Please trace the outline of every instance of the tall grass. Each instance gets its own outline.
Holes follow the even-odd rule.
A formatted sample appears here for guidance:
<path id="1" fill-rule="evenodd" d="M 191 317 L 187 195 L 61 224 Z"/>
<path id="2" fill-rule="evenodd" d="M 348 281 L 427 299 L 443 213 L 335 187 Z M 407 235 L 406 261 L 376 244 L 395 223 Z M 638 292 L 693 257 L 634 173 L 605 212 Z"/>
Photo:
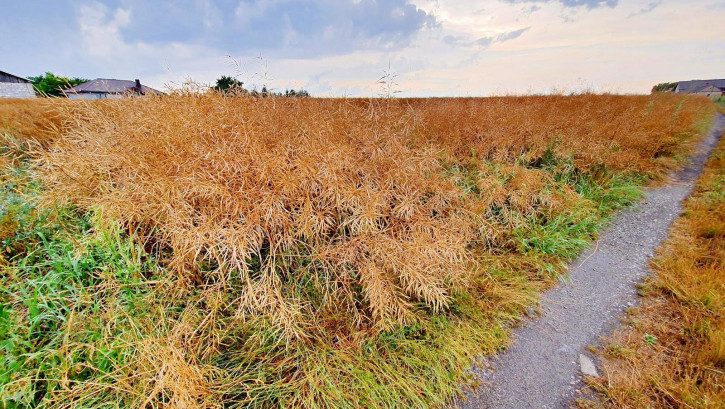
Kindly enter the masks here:
<path id="1" fill-rule="evenodd" d="M 416 321 L 415 306 L 419 302 L 436 311 L 448 307 L 450 292 L 463 283 L 468 265 L 467 247 L 476 234 L 496 237 L 501 229 L 484 212 L 495 208 L 510 225 L 512 212 L 528 215 L 562 200 L 543 172 L 519 166 L 501 167 L 502 175 L 489 175 L 478 168 L 475 182 L 479 195 L 465 200 L 453 179 L 441 170 L 441 158 L 479 168 L 470 155 L 509 163 L 518 160 L 534 162 L 546 152 L 557 157 L 572 157 L 572 166 L 585 173 L 599 167 L 657 172 L 667 168 L 661 159 L 672 155 L 678 136 L 688 131 L 699 101 L 666 104 L 663 97 L 545 97 L 524 99 L 401 101 L 324 100 L 232 99 L 215 94 L 195 95 L 182 93 L 171 97 L 69 107 L 66 117 L 85 119 L 44 157 L 49 195 L 53 201 L 70 201 L 83 208 L 96 206 L 113 219 L 154 234 L 172 250 L 170 264 L 185 287 L 211 279 L 223 287 L 236 278 L 244 284 L 245 292 L 237 301 L 240 312 L 265 315 L 290 336 L 309 337 L 301 318 L 305 314 L 318 323 L 318 313 L 330 308 L 346 310 L 354 326 L 376 325 L 382 328 Z M 318 299 L 310 304 L 312 295 L 296 293 L 307 285 Z M 546 114 L 556 106 L 556 116 Z"/>
<path id="2" fill-rule="evenodd" d="M 61 124 L 70 118 L 61 118 L 57 109 L 71 102 L 63 99 L 42 99 L 34 100 L 12 99 L 3 99 L 0 103 L 0 136 L 11 135 L 17 141 L 25 143 L 31 143 L 45 147 L 49 146 L 55 138 L 61 134 Z"/>
<path id="3" fill-rule="evenodd" d="M 504 347 L 507 327 L 534 303 L 535 293 L 563 272 L 563 262 L 584 248 L 612 211 L 637 199 L 637 185 L 668 172 L 702 130 L 715 108 L 705 99 L 668 95 L 640 96 L 591 95 L 478 99 L 258 99 L 181 91 L 166 97 L 61 104 L 52 108 L 63 121 L 56 127 L 63 136 L 33 149 L 34 172 L 42 183 L 41 207 L 31 219 L 46 217 L 63 233 L 46 242 L 23 238 L 19 229 L 11 227 L 8 240 L 40 249 L 6 254 L 14 275 L 8 279 L 9 328 L 23 323 L 22 291 L 31 291 L 31 276 L 55 281 L 52 266 L 40 261 L 63 257 L 50 249 L 60 246 L 84 255 L 94 237 L 111 237 L 99 245 L 130 256 L 90 263 L 91 282 L 79 284 L 79 288 L 128 288 L 129 264 L 140 292 L 131 302 L 96 293 L 69 297 L 94 299 L 88 317 L 128 317 L 124 324 L 89 325 L 91 340 L 77 341 L 95 347 L 103 340 L 124 339 L 123 357 L 104 367 L 85 357 L 79 360 L 89 370 L 79 378 L 28 363 L 12 368 L 16 379 L 0 389 L 5 401 L 51 406 L 63 403 L 93 407 L 101 396 L 125 406 L 210 407 L 386 407 L 439 405 L 456 392 L 473 357 Z M 51 334 L 70 333 L 74 308 L 67 308 Z M 45 342 L 67 369 L 62 343 Z M 68 214 L 89 228 L 74 228 L 56 214 Z M 11 163 L 16 172 L 24 161 Z"/>

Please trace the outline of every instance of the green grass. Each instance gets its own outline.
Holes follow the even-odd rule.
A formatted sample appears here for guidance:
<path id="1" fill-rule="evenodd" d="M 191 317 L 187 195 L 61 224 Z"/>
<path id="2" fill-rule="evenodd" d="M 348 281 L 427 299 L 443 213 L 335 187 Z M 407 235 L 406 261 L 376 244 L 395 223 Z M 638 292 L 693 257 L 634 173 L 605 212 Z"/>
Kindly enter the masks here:
<path id="1" fill-rule="evenodd" d="M 571 192 L 577 205 L 549 208 L 540 205 L 533 214 L 509 214 L 517 226 L 505 235 L 507 251 L 481 254 L 478 266 L 473 266 L 474 284 L 457 292 L 448 311 L 427 314 L 427 319 L 384 332 L 363 344 L 301 342 L 289 346 L 262 320 L 246 320 L 242 326 L 229 306 L 243 283 L 230 283 L 221 300 L 206 300 L 202 285 L 178 298 L 169 273 L 158 260 L 163 254 L 152 255 L 120 226 L 102 224 L 93 211 L 85 214 L 66 208 L 51 212 L 38 210 L 34 204 L 40 188 L 22 159 L 6 171 L 0 197 L 4 229 L 2 254 L 7 266 L 2 275 L 0 322 L 0 399 L 7 408 L 56 407 L 59 401 L 82 408 L 142 406 L 149 397 L 149 389 L 159 387 L 150 400 L 159 406 L 179 398 L 179 392 L 164 384 L 152 373 L 137 373 L 144 359 L 161 365 L 170 361 L 175 346 L 163 343 L 167 335 L 183 327 L 193 331 L 179 366 L 167 365 L 169 379 L 180 383 L 187 375 L 204 390 L 188 398 L 197 404 L 243 407 L 303 406 L 312 407 L 427 407 L 439 405 L 458 393 L 461 382 L 475 382 L 466 371 L 473 358 L 505 349 L 510 329 L 536 301 L 536 293 L 566 272 L 566 263 L 587 246 L 613 213 L 640 198 L 643 178 L 615 176 L 600 172 L 598 177 L 578 173 L 568 160 L 551 158 L 529 165 L 537 172 L 543 172 L 556 183 L 546 188 L 551 195 L 564 188 Z M 447 170 L 470 195 L 480 195 L 477 182 L 479 167 L 451 164 Z M 219 340 L 204 342 L 205 323 L 210 315 Z M 510 177 L 493 162 L 485 162 L 482 169 L 500 174 L 501 183 L 510 183 Z M 185 374 L 186 364 L 203 370 Z M 302 374 L 299 379 L 289 380 L 290 374 Z"/>
<path id="2" fill-rule="evenodd" d="M 6 408 L 54 407 L 49 398 L 56 395 L 71 396 L 75 387 L 89 383 L 111 390 L 116 387 L 112 374 L 129 363 L 135 353 L 134 342 L 144 336 L 148 325 L 143 322 L 154 313 L 155 292 L 147 277 L 155 275 L 155 262 L 129 237 L 116 226 L 102 226 L 92 214 L 80 215 L 70 209 L 60 209 L 54 213 L 39 211 L 35 205 L 39 185 L 29 177 L 27 165 L 22 163 L 5 171 L 0 195 L 0 205 L 3 229 L 2 246 L 5 263 L 0 280 L 0 400 Z M 98 407 L 127 406 L 120 395 L 96 394 L 77 401 L 77 407 Z"/>
<path id="3" fill-rule="evenodd" d="M 613 213 L 631 205 L 642 197 L 642 185 L 644 181 L 640 178 L 609 175 L 597 181 L 589 174 L 580 175 L 568 169 L 563 172 L 553 167 L 548 170 L 558 182 L 566 184 L 576 191 L 582 200 L 572 207 L 565 208 L 560 213 L 540 216 L 528 221 L 526 226 L 518 229 L 514 232 L 520 251 L 530 254 L 546 254 L 558 256 L 569 260 L 575 257 L 595 239 L 598 231 L 603 230 Z"/>

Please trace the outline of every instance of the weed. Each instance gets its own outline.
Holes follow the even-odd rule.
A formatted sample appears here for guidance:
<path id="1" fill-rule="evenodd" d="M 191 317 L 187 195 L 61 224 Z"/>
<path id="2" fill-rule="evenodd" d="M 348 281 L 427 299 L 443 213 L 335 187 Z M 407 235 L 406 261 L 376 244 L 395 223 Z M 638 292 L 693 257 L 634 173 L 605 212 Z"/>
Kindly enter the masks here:
<path id="1" fill-rule="evenodd" d="M 646 332 L 643 336 L 643 337 L 645 344 L 652 346 L 652 345 L 656 345 L 658 341 L 657 337 L 651 334 L 647 333 Z"/>

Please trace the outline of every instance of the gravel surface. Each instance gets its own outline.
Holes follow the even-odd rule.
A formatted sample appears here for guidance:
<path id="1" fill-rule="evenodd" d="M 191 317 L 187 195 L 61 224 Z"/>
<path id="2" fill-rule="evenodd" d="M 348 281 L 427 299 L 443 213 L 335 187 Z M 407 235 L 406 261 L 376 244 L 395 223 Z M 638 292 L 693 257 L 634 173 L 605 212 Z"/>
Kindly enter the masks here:
<path id="1" fill-rule="evenodd" d="M 543 316 L 530 321 L 514 331 L 512 346 L 504 353 L 485 360 L 480 368 L 472 369 L 484 385 L 477 391 L 471 392 L 465 400 L 454 402 L 453 406 L 463 408 L 569 408 L 583 386 L 582 373 L 595 370 L 591 364 L 597 365 L 595 357 L 585 348 L 589 345 L 598 345 L 600 337 L 611 333 L 625 309 L 637 304 L 636 285 L 649 273 L 648 262 L 667 235 L 669 227 L 681 212 L 682 201 L 691 193 L 698 175 L 725 128 L 725 117 L 719 114 L 712 129 L 704 139 L 689 166 L 672 176 L 672 182 L 661 187 L 648 189 L 643 201 L 618 215 L 593 248 L 585 252 L 570 267 L 570 281 L 551 290 L 543 296 L 540 310 Z"/>

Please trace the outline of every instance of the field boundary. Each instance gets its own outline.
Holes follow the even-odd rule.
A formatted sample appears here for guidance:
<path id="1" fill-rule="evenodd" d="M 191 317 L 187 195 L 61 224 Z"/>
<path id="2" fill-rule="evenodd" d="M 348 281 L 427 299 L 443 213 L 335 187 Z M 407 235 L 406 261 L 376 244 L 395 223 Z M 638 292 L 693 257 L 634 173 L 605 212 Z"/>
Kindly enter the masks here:
<path id="1" fill-rule="evenodd" d="M 594 356 L 586 347 L 598 344 L 600 337 L 611 332 L 619 323 L 618 317 L 628 308 L 637 303 L 637 283 L 650 274 L 649 261 L 667 236 L 669 228 L 681 212 L 683 202 L 691 193 L 707 159 L 719 140 L 725 126 L 725 116 L 718 114 L 709 132 L 703 139 L 685 167 L 671 176 L 671 183 L 645 190 L 645 197 L 641 202 L 617 215 L 608 229 L 602 233 L 595 247 L 582 253 L 579 258 L 571 263 L 570 281 L 545 293 L 540 307 L 541 317 L 527 322 L 512 333 L 512 345 L 505 353 L 485 359 L 480 367 L 472 370 L 484 385 L 479 390 L 468 393 L 467 399 L 454 402 L 454 406 L 462 408 L 514 408 L 518 407 L 567 408 L 584 386 L 582 371 L 591 372 L 590 362 L 595 362 Z"/>

